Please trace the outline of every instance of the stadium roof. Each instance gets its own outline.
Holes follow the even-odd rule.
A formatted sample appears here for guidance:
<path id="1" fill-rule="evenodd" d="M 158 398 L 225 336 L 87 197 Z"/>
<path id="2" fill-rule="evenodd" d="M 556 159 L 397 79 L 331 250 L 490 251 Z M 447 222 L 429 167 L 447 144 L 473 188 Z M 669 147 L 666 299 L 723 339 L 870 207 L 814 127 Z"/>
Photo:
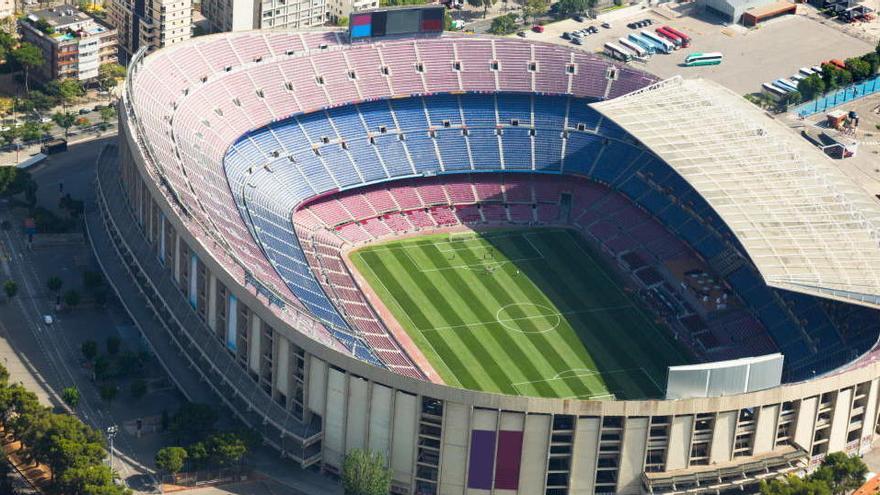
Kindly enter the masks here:
<path id="1" fill-rule="evenodd" d="M 833 161 L 779 121 L 768 116 L 744 98 L 717 84 L 706 80 L 675 77 L 612 100 L 593 104 L 594 108 L 621 126 L 662 158 L 702 195 L 734 232 L 769 286 L 880 307 L 880 204 L 842 172 Z"/>

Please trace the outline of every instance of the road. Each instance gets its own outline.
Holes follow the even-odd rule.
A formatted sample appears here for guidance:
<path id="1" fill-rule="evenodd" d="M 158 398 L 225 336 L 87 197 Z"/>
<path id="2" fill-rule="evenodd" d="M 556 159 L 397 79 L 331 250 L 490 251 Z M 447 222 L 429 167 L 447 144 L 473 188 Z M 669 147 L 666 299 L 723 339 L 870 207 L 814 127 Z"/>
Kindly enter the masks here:
<path id="1" fill-rule="evenodd" d="M 66 287 L 76 287 L 81 277 L 81 269 L 91 266 L 88 245 L 30 249 L 20 227 L 21 223 L 20 213 L 5 207 L 0 213 L 3 219 L 10 220 L 13 229 L 0 232 L 0 239 L 5 255 L 0 263 L 4 279 L 14 279 L 19 285 L 19 294 L 0 308 L 0 336 L 8 341 L 9 347 L 0 346 L 5 361 L 20 361 L 33 376 L 26 384 L 39 387 L 38 394 L 56 408 L 65 408 L 58 394 L 64 387 L 77 386 L 82 396 L 76 412 L 84 421 L 105 432 L 108 426 L 121 424 L 131 412 L 122 407 L 113 408 L 100 399 L 89 370 L 82 366 L 82 359 L 79 351 L 83 338 L 95 331 L 111 331 L 127 322 L 126 316 L 118 310 L 104 310 L 81 308 L 65 313 L 55 313 L 55 295 L 49 294 L 44 282 L 53 274 L 62 278 Z M 94 196 L 93 179 L 95 157 L 107 140 L 103 139 L 72 147 L 69 152 L 53 156 L 31 173 L 39 185 L 38 204 L 56 210 L 61 188 L 75 198 L 87 200 Z M 149 454 L 135 447 L 130 435 L 120 434 L 116 436 L 113 467 L 124 480 L 142 493 L 157 493 L 150 482 Z M 52 325 L 44 324 L 42 315 L 54 316 Z"/>

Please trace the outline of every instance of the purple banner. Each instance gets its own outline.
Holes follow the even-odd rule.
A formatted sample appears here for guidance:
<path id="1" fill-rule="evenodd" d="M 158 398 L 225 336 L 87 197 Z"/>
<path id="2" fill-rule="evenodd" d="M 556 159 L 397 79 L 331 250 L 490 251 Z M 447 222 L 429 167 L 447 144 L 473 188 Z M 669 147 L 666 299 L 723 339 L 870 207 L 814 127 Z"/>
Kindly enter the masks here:
<path id="1" fill-rule="evenodd" d="M 523 431 L 499 431 L 496 461 L 495 480 L 494 489 L 502 489 L 517 490 L 520 471 L 523 437 Z"/>
<path id="2" fill-rule="evenodd" d="M 468 488 L 491 490 L 492 486 L 496 435 L 495 431 L 485 430 L 472 430 L 468 474 Z"/>

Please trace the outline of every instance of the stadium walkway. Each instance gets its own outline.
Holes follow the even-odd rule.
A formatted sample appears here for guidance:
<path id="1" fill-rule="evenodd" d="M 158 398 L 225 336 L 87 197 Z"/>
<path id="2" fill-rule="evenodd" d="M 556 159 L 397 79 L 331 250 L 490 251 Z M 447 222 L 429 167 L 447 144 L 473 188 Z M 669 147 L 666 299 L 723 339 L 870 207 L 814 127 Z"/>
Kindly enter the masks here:
<path id="1" fill-rule="evenodd" d="M 118 298 L 180 391 L 191 401 L 210 404 L 220 409 L 224 408 L 223 403 L 200 378 L 197 372 L 188 365 L 188 360 L 182 357 L 178 359 L 168 359 L 179 354 L 163 326 L 145 301 L 140 289 L 132 279 L 115 249 L 109 234 L 104 226 L 96 202 L 90 202 L 85 209 L 85 221 L 91 245 L 105 275 Z M 267 448 L 263 448 L 249 456 L 254 468 L 273 480 L 289 488 L 297 495 L 333 495 L 342 494 L 341 486 L 330 479 L 310 470 L 304 470 L 293 464 L 279 459 L 277 452 Z M 99 159 L 116 160 L 116 146 L 108 146 Z"/>

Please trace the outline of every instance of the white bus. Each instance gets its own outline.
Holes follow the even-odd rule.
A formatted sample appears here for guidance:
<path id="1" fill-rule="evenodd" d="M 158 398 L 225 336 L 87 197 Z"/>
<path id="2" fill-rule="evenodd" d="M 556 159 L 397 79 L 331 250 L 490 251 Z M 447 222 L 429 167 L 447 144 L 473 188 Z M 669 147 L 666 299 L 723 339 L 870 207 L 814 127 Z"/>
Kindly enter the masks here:
<path id="1" fill-rule="evenodd" d="M 806 77 L 815 74 L 815 70 L 814 72 L 811 68 L 805 67 L 803 67 L 799 69 L 799 73 Z"/>
<path id="2" fill-rule="evenodd" d="M 606 42 L 604 45 L 604 53 L 609 56 L 617 60 L 628 62 L 632 60 L 632 53 L 621 47 L 620 46 L 610 42 Z"/>
<path id="3" fill-rule="evenodd" d="M 670 53 L 677 48 L 674 44 L 656 34 L 646 30 L 639 31 L 642 36 L 643 36 L 661 45 L 665 48 L 665 53 Z"/>
<path id="4" fill-rule="evenodd" d="M 787 93 L 784 91 L 774 86 L 770 83 L 762 83 L 762 92 L 767 95 L 774 100 L 778 101 L 785 97 Z"/>
<path id="5" fill-rule="evenodd" d="M 721 63 L 723 59 L 723 55 L 718 52 L 709 52 L 705 53 L 695 53 L 688 55 L 685 59 L 684 65 L 688 67 L 712 65 L 717 65 Z"/>
<path id="6" fill-rule="evenodd" d="M 643 48 L 635 43 L 625 38 L 621 37 L 618 41 L 622 46 L 635 54 L 636 56 L 644 58 L 648 57 L 649 55 L 648 51 Z"/>

